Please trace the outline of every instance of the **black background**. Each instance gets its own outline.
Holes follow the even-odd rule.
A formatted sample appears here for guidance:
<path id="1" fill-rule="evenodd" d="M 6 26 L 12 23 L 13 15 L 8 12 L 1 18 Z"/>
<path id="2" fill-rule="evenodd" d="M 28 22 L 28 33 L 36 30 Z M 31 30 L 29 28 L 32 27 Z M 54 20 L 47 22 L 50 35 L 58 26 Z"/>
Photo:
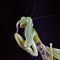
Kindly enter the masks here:
<path id="1" fill-rule="evenodd" d="M 60 21 L 60 15 L 59 17 L 60 13 L 60 5 L 58 0 L 57 1 L 53 0 L 16 0 L 12 1 L 14 0 L 10 1 L 12 0 L 8 1 L 10 0 L 6 1 L 7 0 L 3 1 L 3 0 L 1 2 L 1 11 L 2 15 L 1 13 L 2 19 L 0 20 L 1 22 L 0 21 L 1 26 L 0 28 L 1 32 L 0 30 L 1 34 L 0 35 L 2 36 L 0 40 L 0 45 L 1 43 L 0 47 L 1 45 L 0 49 L 0 53 L 1 57 L 0 55 L 1 60 L 26 60 L 24 59 L 29 60 L 34 60 L 32 59 L 36 60 L 40 60 L 40 59 L 42 60 L 40 55 L 40 53 L 38 57 L 33 57 L 20 48 L 16 42 L 14 38 L 14 33 L 16 32 L 16 28 L 15 25 L 18 20 L 23 16 L 31 16 L 31 14 L 33 10 L 34 3 L 36 2 L 36 9 L 32 16 L 32 18 L 44 16 L 53 15 L 58 15 L 56 16 L 49 17 L 38 19 L 33 20 L 34 24 L 34 27 L 37 31 L 39 35 L 39 36 L 44 44 L 49 46 L 50 41 L 51 42 L 53 43 L 53 47 L 60 48 L 60 23 L 59 19 Z"/>

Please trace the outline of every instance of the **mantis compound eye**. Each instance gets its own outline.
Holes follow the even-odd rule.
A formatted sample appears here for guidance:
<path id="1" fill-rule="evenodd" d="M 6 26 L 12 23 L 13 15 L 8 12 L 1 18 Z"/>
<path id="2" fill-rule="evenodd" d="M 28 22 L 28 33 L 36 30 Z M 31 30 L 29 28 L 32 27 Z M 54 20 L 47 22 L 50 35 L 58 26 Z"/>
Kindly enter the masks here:
<path id="1" fill-rule="evenodd" d="M 20 28 L 25 28 L 26 26 L 26 24 L 21 23 L 20 26 Z"/>

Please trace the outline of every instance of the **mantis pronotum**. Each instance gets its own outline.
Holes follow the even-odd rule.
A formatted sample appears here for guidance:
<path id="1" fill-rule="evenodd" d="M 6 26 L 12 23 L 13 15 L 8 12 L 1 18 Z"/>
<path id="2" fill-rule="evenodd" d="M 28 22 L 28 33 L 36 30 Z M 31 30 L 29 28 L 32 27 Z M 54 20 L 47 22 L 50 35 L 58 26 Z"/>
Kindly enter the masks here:
<path id="1" fill-rule="evenodd" d="M 22 17 L 17 23 L 16 25 L 17 31 L 14 35 L 15 39 L 19 46 L 33 56 L 38 56 L 38 51 L 39 51 L 43 59 L 44 60 L 60 60 L 60 49 L 54 48 L 52 48 L 52 44 L 50 44 L 50 47 L 44 45 L 40 39 L 37 32 L 33 27 L 33 22 L 31 18 L 29 17 Z M 18 25 L 20 25 L 20 28 L 24 28 L 25 29 L 24 33 L 25 37 L 25 40 L 18 32 Z"/>

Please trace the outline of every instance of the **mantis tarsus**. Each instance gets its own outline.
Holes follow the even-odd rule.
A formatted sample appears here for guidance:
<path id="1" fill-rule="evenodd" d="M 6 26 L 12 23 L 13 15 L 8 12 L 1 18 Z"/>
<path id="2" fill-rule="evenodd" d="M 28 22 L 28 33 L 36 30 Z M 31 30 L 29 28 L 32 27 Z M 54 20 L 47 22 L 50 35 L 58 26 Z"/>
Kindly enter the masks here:
<path id="1" fill-rule="evenodd" d="M 39 51 L 43 59 L 44 60 L 60 60 L 60 49 L 54 48 L 52 48 L 52 44 L 50 44 L 50 47 L 44 45 L 40 39 L 37 32 L 33 27 L 33 22 L 31 18 L 29 17 L 22 17 L 16 24 L 17 31 L 14 35 L 15 39 L 19 46 L 33 56 L 38 56 L 38 51 Z M 25 37 L 25 40 L 18 32 L 18 25 L 20 25 L 20 28 L 24 28 L 25 29 L 24 33 Z"/>

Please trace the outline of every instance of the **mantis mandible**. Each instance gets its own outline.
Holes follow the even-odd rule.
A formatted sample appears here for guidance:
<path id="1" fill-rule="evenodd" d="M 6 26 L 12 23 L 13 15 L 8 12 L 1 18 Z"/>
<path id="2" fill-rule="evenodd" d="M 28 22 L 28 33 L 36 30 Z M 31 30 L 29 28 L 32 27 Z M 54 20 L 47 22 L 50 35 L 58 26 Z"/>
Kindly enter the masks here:
<path id="1" fill-rule="evenodd" d="M 40 39 L 37 32 L 33 27 L 33 22 L 31 17 L 23 17 L 25 16 L 21 17 L 21 18 L 16 24 L 17 31 L 16 32 L 14 35 L 15 39 L 19 46 L 31 55 L 34 56 L 38 56 L 38 52 L 40 52 L 41 55 L 43 60 L 60 60 L 60 49 L 54 48 L 52 48 L 52 44 L 51 42 L 50 47 L 44 45 Z M 18 24 L 20 28 L 24 28 L 24 32 L 25 40 L 18 32 Z"/>

